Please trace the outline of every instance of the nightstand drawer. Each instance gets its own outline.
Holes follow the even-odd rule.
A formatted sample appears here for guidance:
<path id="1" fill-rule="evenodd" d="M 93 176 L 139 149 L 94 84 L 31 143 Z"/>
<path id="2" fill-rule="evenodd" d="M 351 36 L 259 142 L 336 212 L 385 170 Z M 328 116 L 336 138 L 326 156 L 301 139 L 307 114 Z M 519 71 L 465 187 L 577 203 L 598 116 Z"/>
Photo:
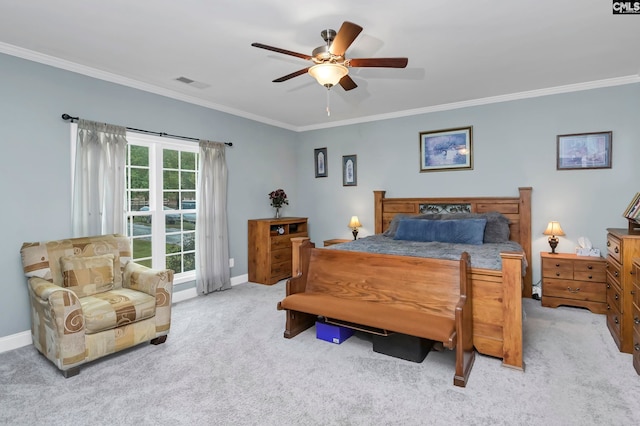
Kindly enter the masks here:
<path id="1" fill-rule="evenodd" d="M 594 282 L 569 280 L 553 279 L 548 279 L 544 281 L 543 292 L 543 296 L 598 302 L 606 302 L 606 286 L 601 282 L 598 283 Z"/>
<path id="2" fill-rule="evenodd" d="M 273 237 L 271 237 L 271 249 L 274 250 L 285 248 L 289 248 L 289 250 L 292 246 L 291 242 L 291 238 L 289 235 Z"/>
<path id="3" fill-rule="evenodd" d="M 557 259 L 547 258 L 542 258 L 542 271 L 544 277 L 566 279 L 573 280 L 573 271 L 574 269 L 572 260 Z"/>

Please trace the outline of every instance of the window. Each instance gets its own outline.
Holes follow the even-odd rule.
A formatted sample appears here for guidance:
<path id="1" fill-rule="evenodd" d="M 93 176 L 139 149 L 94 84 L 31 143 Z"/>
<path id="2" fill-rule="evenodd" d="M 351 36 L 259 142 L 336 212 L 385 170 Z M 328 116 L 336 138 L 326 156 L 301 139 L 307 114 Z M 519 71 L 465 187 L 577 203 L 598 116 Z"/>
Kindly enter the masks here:
<path id="1" fill-rule="evenodd" d="M 127 133 L 128 147 L 126 174 L 127 220 L 127 234 L 132 240 L 133 260 L 140 264 L 155 268 L 169 268 L 175 270 L 175 282 L 183 282 L 195 279 L 195 239 L 198 167 L 199 146 L 194 143 L 132 133 Z"/>

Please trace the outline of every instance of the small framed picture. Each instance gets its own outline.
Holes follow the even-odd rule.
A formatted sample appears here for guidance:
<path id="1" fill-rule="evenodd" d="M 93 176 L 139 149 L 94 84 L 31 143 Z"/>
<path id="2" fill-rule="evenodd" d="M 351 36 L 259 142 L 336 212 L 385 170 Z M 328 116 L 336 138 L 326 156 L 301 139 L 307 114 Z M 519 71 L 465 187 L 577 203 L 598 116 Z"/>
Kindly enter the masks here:
<path id="1" fill-rule="evenodd" d="M 323 177 L 328 177 L 327 160 L 327 148 L 322 148 L 314 149 L 315 173 L 315 178 Z"/>
<path id="2" fill-rule="evenodd" d="M 472 126 L 465 127 L 423 132 L 419 133 L 420 139 L 420 172 L 440 171 L 466 169 L 473 169 L 472 136 Z"/>
<path id="3" fill-rule="evenodd" d="M 612 168 L 612 131 L 606 132 L 557 135 L 557 170 L 586 169 Z"/>
<path id="4" fill-rule="evenodd" d="M 347 155 L 342 157 L 343 186 L 357 186 L 357 155 Z"/>

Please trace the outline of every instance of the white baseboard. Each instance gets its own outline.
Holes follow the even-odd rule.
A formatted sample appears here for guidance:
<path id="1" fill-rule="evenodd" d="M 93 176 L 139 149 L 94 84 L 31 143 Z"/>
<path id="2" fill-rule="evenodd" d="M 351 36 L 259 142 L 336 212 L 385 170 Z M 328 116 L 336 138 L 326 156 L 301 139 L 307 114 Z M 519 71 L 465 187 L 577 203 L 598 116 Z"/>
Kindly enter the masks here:
<path id="1" fill-rule="evenodd" d="M 16 334 L 0 337 L 0 353 L 8 351 L 32 344 L 31 330 L 27 330 Z M 172 302 L 175 303 L 197 297 L 197 291 L 195 287 L 176 292 L 172 296 Z M 234 286 L 248 281 L 248 274 L 241 275 L 231 278 L 231 285 Z"/>
<path id="2" fill-rule="evenodd" d="M 3 337 L 0 337 L 0 353 L 8 351 L 32 344 L 31 330 L 20 332 L 15 334 Z"/>

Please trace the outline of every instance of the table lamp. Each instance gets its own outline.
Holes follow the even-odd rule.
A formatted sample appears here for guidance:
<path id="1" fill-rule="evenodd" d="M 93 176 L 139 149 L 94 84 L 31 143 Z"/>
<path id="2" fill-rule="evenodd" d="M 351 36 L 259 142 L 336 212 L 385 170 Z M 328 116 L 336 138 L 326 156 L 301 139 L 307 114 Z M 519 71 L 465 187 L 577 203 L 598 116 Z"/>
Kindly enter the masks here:
<path id="1" fill-rule="evenodd" d="M 362 226 L 361 225 L 357 216 L 352 216 L 348 226 L 352 228 L 352 232 L 354 239 L 355 240 L 356 240 L 358 232 L 358 228 Z"/>
<path id="2" fill-rule="evenodd" d="M 558 221 L 550 221 L 546 229 L 543 233 L 544 235 L 548 235 L 550 236 L 548 240 L 551 248 L 552 249 L 551 254 L 556 254 L 555 249 L 557 246 L 559 241 L 557 236 L 564 236 L 565 234 L 560 225 Z"/>

